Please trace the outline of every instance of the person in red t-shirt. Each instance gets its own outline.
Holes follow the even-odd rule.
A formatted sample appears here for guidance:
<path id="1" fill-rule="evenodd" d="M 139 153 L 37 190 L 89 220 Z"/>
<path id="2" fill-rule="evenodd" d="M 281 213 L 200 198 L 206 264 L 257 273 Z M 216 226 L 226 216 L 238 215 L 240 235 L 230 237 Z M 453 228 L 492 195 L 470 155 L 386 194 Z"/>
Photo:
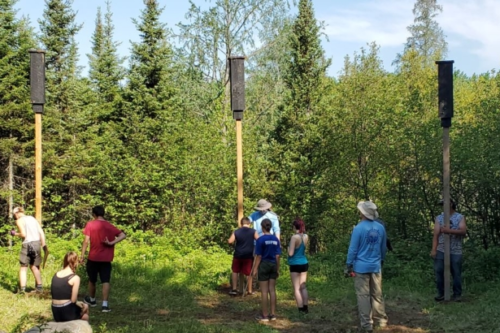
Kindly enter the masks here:
<path id="1" fill-rule="evenodd" d="M 87 248 L 90 241 L 90 248 L 87 260 L 86 268 L 89 280 L 88 289 L 89 295 L 84 298 L 84 302 L 94 308 L 97 304 L 95 297 L 97 277 L 99 275 L 102 286 L 102 312 L 110 312 L 108 301 L 110 288 L 111 268 L 111 263 L 114 257 L 114 245 L 126 238 L 126 234 L 104 219 L 105 209 L 101 206 L 97 206 L 92 209 L 94 220 L 88 222 L 83 231 L 85 238 L 82 245 L 81 260 L 83 263 Z"/>

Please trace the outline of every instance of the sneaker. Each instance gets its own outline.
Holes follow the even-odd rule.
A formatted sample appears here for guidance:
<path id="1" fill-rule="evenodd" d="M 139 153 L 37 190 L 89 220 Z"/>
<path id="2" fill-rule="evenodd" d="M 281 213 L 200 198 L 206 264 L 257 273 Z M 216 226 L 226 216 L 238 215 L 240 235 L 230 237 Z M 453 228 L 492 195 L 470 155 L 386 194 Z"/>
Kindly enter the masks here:
<path id="1" fill-rule="evenodd" d="M 95 299 L 92 301 L 90 297 L 91 296 L 85 296 L 84 300 L 83 301 L 84 303 L 90 305 L 88 306 L 94 307 L 98 304 L 97 303 Z"/>
<path id="2" fill-rule="evenodd" d="M 268 322 L 269 320 L 269 318 L 267 317 L 265 317 L 261 315 L 260 315 L 256 317 L 256 320 L 260 322 Z"/>
<path id="3" fill-rule="evenodd" d="M 454 295 L 453 297 L 453 301 L 457 302 L 461 302 L 461 296 L 459 295 Z"/>
<path id="4" fill-rule="evenodd" d="M 238 294 L 237 290 L 231 290 L 229 293 L 229 295 L 237 295 Z"/>
<path id="5" fill-rule="evenodd" d="M 444 297 L 443 295 L 439 295 L 434 298 L 435 300 L 435 301 L 439 302 L 444 301 Z"/>
<path id="6" fill-rule="evenodd" d="M 269 320 L 274 321 L 276 320 L 276 316 L 274 315 L 269 315 L 268 318 Z"/>
<path id="7" fill-rule="evenodd" d="M 110 310 L 109 306 L 102 306 L 102 312 L 107 312 L 105 313 L 110 312 L 111 312 L 111 308 Z"/>

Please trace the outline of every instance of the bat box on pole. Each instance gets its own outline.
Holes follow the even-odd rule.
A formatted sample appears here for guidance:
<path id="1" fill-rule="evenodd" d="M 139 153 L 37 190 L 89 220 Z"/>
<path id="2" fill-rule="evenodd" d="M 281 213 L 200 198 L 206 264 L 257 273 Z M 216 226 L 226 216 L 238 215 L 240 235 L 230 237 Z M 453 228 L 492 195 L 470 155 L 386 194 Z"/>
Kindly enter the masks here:
<path id="1" fill-rule="evenodd" d="M 31 49 L 33 50 L 29 50 L 30 56 L 30 76 L 31 98 L 31 102 L 35 113 L 43 113 L 43 109 L 45 102 L 45 51 L 41 50 L 35 50 Z"/>
<path id="2" fill-rule="evenodd" d="M 438 88 L 439 110 L 439 116 L 441 119 L 441 126 L 447 128 L 451 127 L 451 119 L 453 116 L 454 111 L 453 92 L 453 60 L 447 61 L 435 61 L 438 66 Z"/>
<path id="3" fill-rule="evenodd" d="M 238 120 L 243 120 L 243 112 L 245 109 L 245 90 L 244 63 L 245 57 L 239 56 L 229 56 L 230 78 L 231 106 L 233 113 L 233 119 Z"/>

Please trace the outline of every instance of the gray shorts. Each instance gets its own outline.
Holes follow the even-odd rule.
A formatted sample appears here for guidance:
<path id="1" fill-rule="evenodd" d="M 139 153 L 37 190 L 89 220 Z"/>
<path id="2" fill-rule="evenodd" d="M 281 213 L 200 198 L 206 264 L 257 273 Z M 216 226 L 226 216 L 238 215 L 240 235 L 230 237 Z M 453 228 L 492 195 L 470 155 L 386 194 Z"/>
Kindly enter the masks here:
<path id="1" fill-rule="evenodd" d="M 33 241 L 35 242 L 23 243 L 22 245 L 19 260 L 21 267 L 27 267 L 28 265 L 33 266 L 40 266 L 42 261 L 41 250 L 41 241 Z"/>

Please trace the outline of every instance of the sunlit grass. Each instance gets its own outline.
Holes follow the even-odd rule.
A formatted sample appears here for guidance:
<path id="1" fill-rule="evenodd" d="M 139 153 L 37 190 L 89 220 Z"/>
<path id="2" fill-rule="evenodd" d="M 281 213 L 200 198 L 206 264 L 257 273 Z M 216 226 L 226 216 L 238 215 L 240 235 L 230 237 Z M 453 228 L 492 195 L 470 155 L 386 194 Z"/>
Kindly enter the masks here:
<path id="1" fill-rule="evenodd" d="M 172 249 L 163 239 L 156 244 L 141 244 L 133 241 L 124 242 L 117 253 L 113 271 L 110 305 L 112 313 L 100 313 L 100 288 L 98 287 L 98 308 L 91 308 L 91 324 L 95 333 L 190 332 L 355 332 L 358 324 L 356 301 L 352 279 L 345 279 L 342 274 L 343 264 L 340 255 L 312 258 L 308 284 L 310 298 L 310 314 L 306 316 L 298 313 L 292 293 L 288 267 L 284 263 L 278 283 L 278 321 L 263 325 L 254 320 L 260 309 L 260 295 L 231 297 L 227 295 L 230 272 L 231 255 L 215 248 L 209 251 Z M 496 318 L 500 310 L 500 305 L 497 300 L 500 290 L 496 283 L 468 284 L 463 303 L 436 304 L 433 299 L 434 288 L 431 274 L 414 271 L 413 275 L 405 276 L 412 270 L 407 266 L 402 276 L 389 264 L 387 268 L 389 279 L 384 279 L 384 290 L 390 325 L 384 332 L 494 332 L 499 329 Z M 0 253 L 0 296 L 3 301 L 0 306 L 0 329 L 10 333 L 18 333 L 52 318 L 48 292 L 41 296 L 15 294 L 18 278 L 17 248 L 12 252 L 4 250 Z M 43 272 L 44 283 L 46 290 L 53 274 L 57 271 L 66 248 L 73 249 L 78 247 L 78 241 L 52 240 L 52 247 L 57 248 L 49 259 L 47 268 Z M 81 297 L 86 293 L 86 283 L 84 269 L 80 266 L 79 273 L 83 278 Z M 28 274 L 28 286 L 34 286 L 33 277 Z"/>

